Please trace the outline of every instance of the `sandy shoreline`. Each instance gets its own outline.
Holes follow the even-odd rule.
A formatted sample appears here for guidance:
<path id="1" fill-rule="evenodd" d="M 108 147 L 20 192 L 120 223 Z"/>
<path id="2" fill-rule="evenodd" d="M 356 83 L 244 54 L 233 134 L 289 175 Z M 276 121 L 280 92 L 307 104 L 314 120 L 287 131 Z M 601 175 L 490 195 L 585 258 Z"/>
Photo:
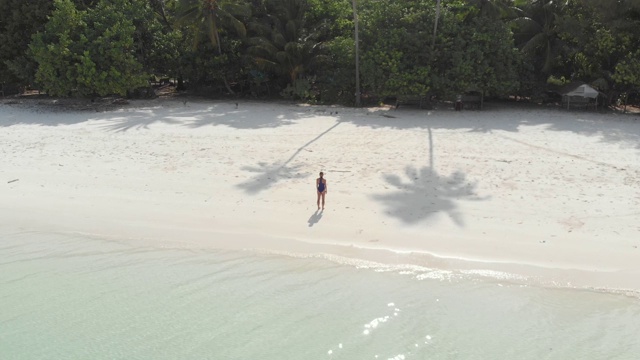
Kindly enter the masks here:
<path id="1" fill-rule="evenodd" d="M 485 269 L 541 277 L 546 281 L 592 287 L 640 290 L 640 124 L 639 117 L 527 108 L 495 108 L 482 111 L 357 109 L 246 102 L 191 102 L 156 100 L 135 103 L 114 111 L 54 111 L 45 106 L 0 105 L 0 138 L 2 159 L 0 195 L 0 229 L 4 234 L 18 231 L 71 232 L 199 246 L 253 247 L 296 252 L 327 252 L 345 256 L 458 270 Z M 320 170 L 325 171 L 329 184 L 326 211 L 317 214 L 313 184 Z M 356 248 L 407 251 L 424 255 L 398 254 Z"/>

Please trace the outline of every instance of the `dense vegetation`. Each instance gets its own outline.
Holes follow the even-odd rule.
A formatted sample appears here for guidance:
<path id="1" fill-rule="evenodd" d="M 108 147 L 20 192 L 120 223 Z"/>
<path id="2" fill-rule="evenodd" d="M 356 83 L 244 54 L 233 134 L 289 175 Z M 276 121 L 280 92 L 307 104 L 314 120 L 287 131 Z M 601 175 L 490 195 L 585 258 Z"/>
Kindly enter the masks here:
<path id="1" fill-rule="evenodd" d="M 608 96 L 610 101 L 619 101 L 640 88 L 640 0 L 245 0 L 0 0 L 0 80 L 6 88 L 36 88 L 56 96 L 92 96 L 145 94 L 153 79 L 170 79 L 184 89 L 203 92 L 241 96 L 294 98 L 312 102 L 339 102 L 353 105 L 356 88 L 355 14 L 358 18 L 360 86 L 363 99 L 373 102 L 388 96 L 427 94 L 445 98 L 460 92 L 474 90 L 494 97 L 517 96 L 535 98 L 543 96 L 548 85 L 578 80 L 592 84 Z"/>

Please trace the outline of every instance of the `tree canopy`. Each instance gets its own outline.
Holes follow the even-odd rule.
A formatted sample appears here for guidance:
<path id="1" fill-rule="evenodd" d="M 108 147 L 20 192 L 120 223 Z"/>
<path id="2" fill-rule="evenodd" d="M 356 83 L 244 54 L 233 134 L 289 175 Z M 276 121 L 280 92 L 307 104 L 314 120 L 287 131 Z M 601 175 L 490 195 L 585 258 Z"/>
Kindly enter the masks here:
<path id="1" fill-rule="evenodd" d="M 450 0 L 438 2 L 431 0 L 224 0 L 69 0 L 42 1 L 0 0 L 0 83 L 34 87 L 56 96 L 98 96 L 129 93 L 147 85 L 152 78 L 171 78 L 179 81 L 189 89 L 247 96 L 292 96 L 311 101 L 353 103 L 355 88 L 354 3 L 359 21 L 361 89 L 370 99 L 412 94 L 428 94 L 445 98 L 473 89 L 489 96 L 535 96 L 543 93 L 548 81 L 582 80 L 608 94 L 611 101 L 640 87 L 640 2 L 631 0 L 565 0 Z"/>
<path id="2" fill-rule="evenodd" d="M 55 0 L 55 8 L 43 31 L 34 35 L 30 47 L 30 53 L 38 65 L 35 77 L 37 81 L 48 94 L 60 96 L 85 96 L 117 94 L 125 95 L 127 91 L 145 85 L 147 76 L 135 55 L 134 36 L 136 29 L 133 23 L 138 9 L 134 2 L 123 0 L 102 0 L 94 7 L 84 10 L 78 10 L 70 0 Z"/>

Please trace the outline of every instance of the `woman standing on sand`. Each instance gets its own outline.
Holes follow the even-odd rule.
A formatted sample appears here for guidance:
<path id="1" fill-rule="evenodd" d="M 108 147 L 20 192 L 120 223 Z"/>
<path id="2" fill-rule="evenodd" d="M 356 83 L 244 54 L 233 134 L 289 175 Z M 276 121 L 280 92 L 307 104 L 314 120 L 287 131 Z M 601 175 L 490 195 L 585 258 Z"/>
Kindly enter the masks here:
<path id="1" fill-rule="evenodd" d="M 320 201 L 322 198 L 322 208 L 324 211 L 325 203 L 325 196 L 327 192 L 327 184 L 326 179 L 323 178 L 323 172 L 320 172 L 319 175 L 320 177 L 316 179 L 317 197 L 317 205 L 319 210 L 320 208 Z"/>

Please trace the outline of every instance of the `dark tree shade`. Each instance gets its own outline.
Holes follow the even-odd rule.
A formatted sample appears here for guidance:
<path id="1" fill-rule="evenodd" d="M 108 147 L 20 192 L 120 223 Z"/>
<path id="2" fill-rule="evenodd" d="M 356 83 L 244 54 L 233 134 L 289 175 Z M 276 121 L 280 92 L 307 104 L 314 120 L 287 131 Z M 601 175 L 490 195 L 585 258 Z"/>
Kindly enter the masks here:
<path id="1" fill-rule="evenodd" d="M 32 83 L 36 64 L 25 55 L 32 35 L 44 29 L 44 25 L 53 8 L 53 2 L 49 0 L 0 0 L 0 82 L 24 86 Z"/>

